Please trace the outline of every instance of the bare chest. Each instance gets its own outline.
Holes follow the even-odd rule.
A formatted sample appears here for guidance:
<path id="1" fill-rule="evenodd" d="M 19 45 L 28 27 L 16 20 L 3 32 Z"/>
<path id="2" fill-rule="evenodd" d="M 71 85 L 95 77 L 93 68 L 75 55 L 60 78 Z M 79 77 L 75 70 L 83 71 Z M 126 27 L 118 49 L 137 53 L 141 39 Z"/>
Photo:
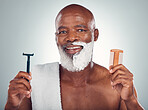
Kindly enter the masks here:
<path id="1" fill-rule="evenodd" d="M 118 110 L 119 106 L 120 98 L 117 94 L 117 92 L 113 90 L 108 87 L 103 86 L 99 87 L 94 86 L 76 87 L 67 86 L 63 84 L 61 84 L 61 90 L 62 106 L 63 110 Z"/>

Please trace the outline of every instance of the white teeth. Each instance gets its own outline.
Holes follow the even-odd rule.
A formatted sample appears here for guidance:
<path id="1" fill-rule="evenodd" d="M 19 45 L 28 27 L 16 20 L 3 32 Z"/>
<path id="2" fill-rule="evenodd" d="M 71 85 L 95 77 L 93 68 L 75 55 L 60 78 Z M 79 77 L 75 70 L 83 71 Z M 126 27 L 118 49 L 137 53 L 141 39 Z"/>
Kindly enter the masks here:
<path id="1" fill-rule="evenodd" d="M 76 49 L 81 47 L 69 47 L 66 49 Z"/>

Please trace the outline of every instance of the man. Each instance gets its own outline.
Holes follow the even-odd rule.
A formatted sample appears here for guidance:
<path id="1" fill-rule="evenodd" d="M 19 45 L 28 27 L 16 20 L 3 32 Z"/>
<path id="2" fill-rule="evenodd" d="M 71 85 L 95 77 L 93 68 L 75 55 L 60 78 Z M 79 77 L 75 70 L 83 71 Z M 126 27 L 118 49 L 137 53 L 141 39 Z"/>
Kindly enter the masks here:
<path id="1" fill-rule="evenodd" d="M 136 95 L 136 92 L 133 85 L 133 74 L 124 66 L 122 64 L 114 66 L 110 66 L 110 70 L 107 69 L 93 62 L 92 61 L 93 46 L 94 42 L 98 39 L 99 31 L 95 27 L 95 22 L 93 14 L 87 9 L 79 5 L 73 4 L 68 6 L 67 6 L 60 11 L 56 18 L 55 26 L 56 28 L 56 40 L 59 51 L 61 58 L 61 64 L 59 65 L 60 83 L 61 104 L 63 110 L 127 110 L 141 110 L 143 109 L 138 102 Z M 31 93 L 32 91 L 30 83 L 25 79 L 32 80 L 31 74 L 24 72 L 19 72 L 16 76 L 10 83 L 8 93 L 8 99 L 6 104 L 5 109 L 10 109 L 14 110 L 18 109 L 23 110 L 32 110 L 32 104 L 35 99 L 31 100 Z M 50 79 L 45 78 L 41 81 L 43 82 Z M 43 92 L 42 96 L 46 95 Z M 48 88 L 52 90 L 51 86 Z M 48 93 L 45 97 L 48 97 Z M 44 106 L 44 103 L 40 104 Z M 46 108 L 50 110 L 52 108 Z M 35 72 L 32 74 L 36 74 Z"/>

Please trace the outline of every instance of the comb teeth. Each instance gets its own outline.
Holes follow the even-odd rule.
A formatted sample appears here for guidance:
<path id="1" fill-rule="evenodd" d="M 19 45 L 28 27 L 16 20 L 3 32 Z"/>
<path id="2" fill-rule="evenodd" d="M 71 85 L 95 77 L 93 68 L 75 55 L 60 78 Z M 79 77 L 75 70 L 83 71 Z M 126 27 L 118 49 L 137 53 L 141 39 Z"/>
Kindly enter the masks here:
<path id="1" fill-rule="evenodd" d="M 117 49 L 113 49 L 111 50 L 110 51 L 110 64 L 108 65 L 113 65 L 114 66 L 120 64 L 122 64 L 123 54 L 123 50 Z"/>

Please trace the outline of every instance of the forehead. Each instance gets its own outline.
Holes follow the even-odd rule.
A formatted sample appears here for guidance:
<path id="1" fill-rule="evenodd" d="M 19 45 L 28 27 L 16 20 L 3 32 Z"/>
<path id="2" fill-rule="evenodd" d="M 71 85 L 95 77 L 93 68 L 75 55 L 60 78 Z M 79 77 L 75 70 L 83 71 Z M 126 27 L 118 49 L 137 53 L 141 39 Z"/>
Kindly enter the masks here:
<path id="1" fill-rule="evenodd" d="M 56 21 L 56 28 L 57 28 L 64 25 L 65 26 L 70 26 L 81 25 L 79 24 L 84 25 L 89 26 L 89 25 L 92 21 L 92 19 L 88 16 L 84 15 L 86 14 L 78 13 L 60 13 L 57 18 Z"/>

